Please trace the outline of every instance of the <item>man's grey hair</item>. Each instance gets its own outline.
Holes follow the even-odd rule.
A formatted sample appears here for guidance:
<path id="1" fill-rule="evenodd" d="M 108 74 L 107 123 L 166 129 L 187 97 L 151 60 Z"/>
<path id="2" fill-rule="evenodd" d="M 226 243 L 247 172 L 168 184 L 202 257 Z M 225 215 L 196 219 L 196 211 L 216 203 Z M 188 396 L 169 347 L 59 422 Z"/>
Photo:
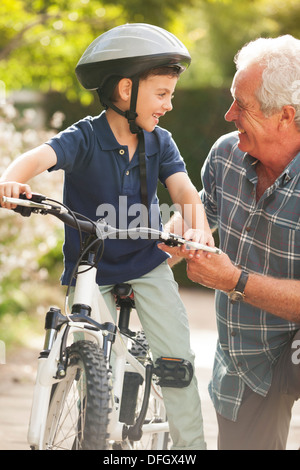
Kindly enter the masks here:
<path id="1" fill-rule="evenodd" d="M 289 34 L 275 38 L 259 38 L 245 45 L 236 55 L 234 59 L 237 70 L 243 69 L 253 64 L 259 64 L 264 68 L 262 76 L 262 84 L 257 93 L 257 98 L 261 106 L 262 112 L 268 117 L 286 105 L 291 105 L 296 109 L 295 121 L 300 131 L 300 41 Z"/>

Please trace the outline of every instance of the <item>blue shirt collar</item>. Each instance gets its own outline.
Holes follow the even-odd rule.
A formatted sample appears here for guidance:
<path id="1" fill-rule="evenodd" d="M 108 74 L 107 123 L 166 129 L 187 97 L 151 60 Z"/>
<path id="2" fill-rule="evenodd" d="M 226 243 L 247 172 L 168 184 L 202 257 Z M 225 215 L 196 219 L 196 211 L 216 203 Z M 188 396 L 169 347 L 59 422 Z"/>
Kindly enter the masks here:
<path id="1" fill-rule="evenodd" d="M 95 130 L 96 128 L 99 144 L 103 151 L 106 151 L 119 149 L 124 147 L 124 145 L 119 144 L 114 135 L 107 120 L 106 111 L 103 111 L 99 116 L 94 122 Z M 159 150 L 158 140 L 155 135 L 155 130 L 150 133 L 144 130 L 146 153 L 147 157 L 157 154 Z"/>

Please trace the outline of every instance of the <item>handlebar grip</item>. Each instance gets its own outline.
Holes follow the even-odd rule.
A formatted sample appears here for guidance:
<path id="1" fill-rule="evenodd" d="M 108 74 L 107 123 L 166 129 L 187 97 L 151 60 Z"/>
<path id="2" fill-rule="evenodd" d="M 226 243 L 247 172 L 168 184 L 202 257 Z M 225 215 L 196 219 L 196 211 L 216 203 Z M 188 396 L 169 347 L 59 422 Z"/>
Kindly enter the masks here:
<path id="1" fill-rule="evenodd" d="M 18 198 L 22 200 L 27 200 L 35 202 L 40 203 L 45 200 L 45 196 L 41 194 L 37 193 L 32 193 L 32 198 L 27 198 L 25 193 L 21 193 Z M 29 217 L 32 213 L 34 208 L 22 206 L 18 206 L 12 210 L 17 213 L 18 213 L 24 217 Z"/>
<path id="2" fill-rule="evenodd" d="M 20 206 L 16 205 L 18 206 L 13 209 L 10 209 L 20 214 L 25 217 L 29 217 L 31 215 L 32 209 L 28 207 Z M 25 193 L 19 195 L 19 199 L 25 199 L 27 200 Z M 6 209 L 4 206 L 3 208 L 0 204 L 0 209 Z M 7 197 L 3 197 L 3 201 L 5 201 Z"/>

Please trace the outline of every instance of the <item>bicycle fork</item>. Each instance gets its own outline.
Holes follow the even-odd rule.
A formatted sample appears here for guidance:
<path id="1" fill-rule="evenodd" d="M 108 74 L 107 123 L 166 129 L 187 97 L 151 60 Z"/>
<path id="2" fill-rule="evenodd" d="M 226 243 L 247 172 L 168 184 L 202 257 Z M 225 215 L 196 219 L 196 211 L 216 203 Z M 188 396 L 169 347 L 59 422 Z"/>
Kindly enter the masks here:
<path id="1" fill-rule="evenodd" d="M 71 322 L 72 324 L 67 323 L 63 325 L 57 333 L 55 339 L 53 339 L 53 332 L 46 331 L 45 346 L 52 337 L 53 343 L 50 350 L 45 349 L 39 354 L 36 381 L 34 387 L 33 398 L 27 439 L 29 444 L 32 449 L 44 449 L 44 437 L 47 421 L 47 417 L 51 395 L 52 386 L 64 378 L 66 370 L 65 365 L 61 365 L 61 348 L 67 336 L 71 334 L 75 335 L 82 332 L 85 325 Z M 101 340 L 103 332 L 94 330 L 89 330 L 89 335 L 92 335 L 98 344 Z"/>

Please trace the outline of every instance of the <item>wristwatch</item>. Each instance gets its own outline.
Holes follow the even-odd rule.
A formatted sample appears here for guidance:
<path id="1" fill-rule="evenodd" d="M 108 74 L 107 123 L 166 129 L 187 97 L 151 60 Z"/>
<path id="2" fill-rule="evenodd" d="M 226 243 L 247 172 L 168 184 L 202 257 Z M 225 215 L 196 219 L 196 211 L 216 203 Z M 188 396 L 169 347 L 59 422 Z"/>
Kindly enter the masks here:
<path id="1" fill-rule="evenodd" d="M 250 274 L 246 271 L 242 270 L 240 277 L 236 286 L 233 290 L 228 293 L 228 296 L 232 304 L 233 303 L 243 301 L 243 300 L 245 296 L 244 292 L 245 288 L 249 275 Z"/>

